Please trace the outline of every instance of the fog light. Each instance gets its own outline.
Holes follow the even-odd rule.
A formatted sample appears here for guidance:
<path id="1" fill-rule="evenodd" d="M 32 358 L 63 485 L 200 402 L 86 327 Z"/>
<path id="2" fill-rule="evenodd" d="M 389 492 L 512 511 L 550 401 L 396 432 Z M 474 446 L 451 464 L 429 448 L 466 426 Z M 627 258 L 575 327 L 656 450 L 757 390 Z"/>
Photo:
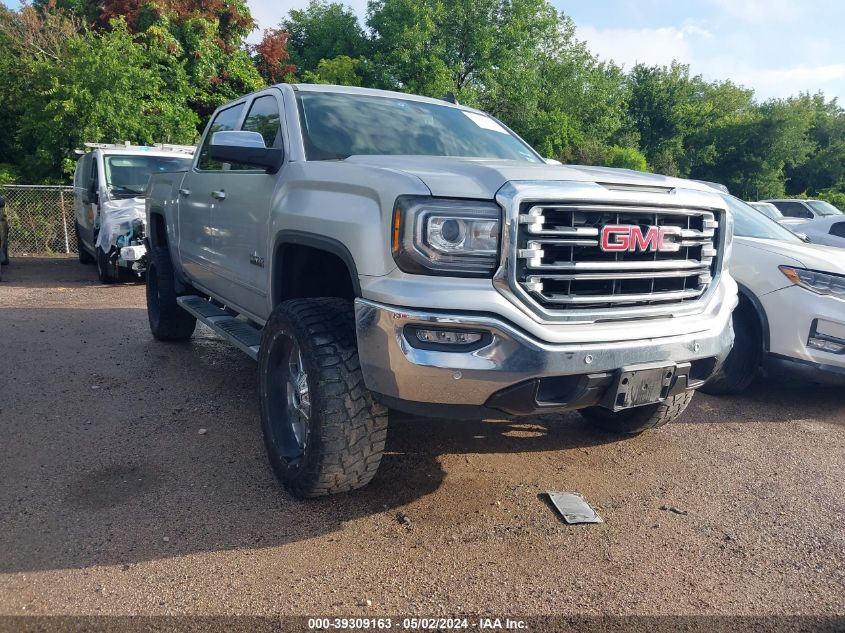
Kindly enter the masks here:
<path id="1" fill-rule="evenodd" d="M 807 344 L 809 348 L 832 353 L 837 354 L 841 354 L 845 353 L 845 343 L 842 343 L 827 339 L 828 338 L 810 337 Z"/>
<path id="2" fill-rule="evenodd" d="M 435 330 L 425 329 L 416 329 L 416 336 L 419 341 L 426 343 L 433 343 L 453 345 L 465 345 L 475 343 L 480 341 L 482 337 L 482 333 L 463 331 Z"/>

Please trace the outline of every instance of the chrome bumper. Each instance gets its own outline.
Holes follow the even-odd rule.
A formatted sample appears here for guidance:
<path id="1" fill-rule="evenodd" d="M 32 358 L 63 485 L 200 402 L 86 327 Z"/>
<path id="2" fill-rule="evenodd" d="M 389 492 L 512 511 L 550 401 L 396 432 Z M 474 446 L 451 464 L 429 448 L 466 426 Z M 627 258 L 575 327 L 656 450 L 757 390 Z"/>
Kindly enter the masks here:
<path id="1" fill-rule="evenodd" d="M 355 302 L 359 356 L 366 385 L 370 390 L 391 400 L 449 405 L 487 406 L 494 395 L 531 379 L 572 376 L 590 377 L 615 374 L 622 368 L 659 363 L 670 365 L 712 358 L 717 366 L 730 350 L 733 340 L 731 322 L 732 302 L 726 302 L 707 330 L 688 335 L 617 342 L 587 342 L 579 344 L 548 344 L 533 337 L 492 315 L 437 313 L 394 307 L 359 298 Z M 482 347 L 467 352 L 420 349 L 409 342 L 406 326 L 416 326 L 471 330 L 490 334 Z"/>

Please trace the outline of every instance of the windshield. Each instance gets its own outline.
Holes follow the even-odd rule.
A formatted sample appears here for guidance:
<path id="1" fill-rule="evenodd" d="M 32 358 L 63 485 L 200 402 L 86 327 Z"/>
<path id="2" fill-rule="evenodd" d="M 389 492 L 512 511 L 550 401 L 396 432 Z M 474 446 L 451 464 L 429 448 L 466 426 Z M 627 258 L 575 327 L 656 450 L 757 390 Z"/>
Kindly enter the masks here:
<path id="1" fill-rule="evenodd" d="M 773 220 L 757 211 L 744 202 L 732 196 L 724 196 L 734 216 L 734 235 L 742 237 L 769 239 L 796 242 L 801 241 L 797 236 Z"/>
<path id="2" fill-rule="evenodd" d="M 836 207 L 826 201 L 812 200 L 806 201 L 816 213 L 821 216 L 830 216 L 843 214 L 837 207 Z"/>
<path id="3" fill-rule="evenodd" d="M 751 206 L 765 215 L 771 219 L 775 220 L 779 220 L 784 217 L 782 213 L 773 205 L 769 203 L 747 203 Z"/>
<path id="4" fill-rule="evenodd" d="M 140 155 L 106 155 L 104 159 L 105 167 L 106 185 L 115 196 L 132 196 L 143 194 L 150 176 L 154 173 L 184 171 L 189 170 L 192 160 L 191 156 L 179 157 Z"/>
<path id="5" fill-rule="evenodd" d="M 506 159 L 538 163 L 542 160 L 530 147 L 491 117 L 445 105 L 440 105 L 399 98 L 337 93 L 313 92 L 299 92 L 297 98 L 308 160 L 343 159 L 353 155 L 419 155 Z"/>

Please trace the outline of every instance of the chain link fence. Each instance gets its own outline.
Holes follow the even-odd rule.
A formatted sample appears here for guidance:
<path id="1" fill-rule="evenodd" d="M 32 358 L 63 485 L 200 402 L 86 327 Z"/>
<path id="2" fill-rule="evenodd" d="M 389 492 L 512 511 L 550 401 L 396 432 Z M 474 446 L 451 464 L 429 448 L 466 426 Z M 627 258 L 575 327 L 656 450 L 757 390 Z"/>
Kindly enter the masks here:
<path id="1" fill-rule="evenodd" d="M 6 201 L 5 213 L 9 224 L 9 250 L 10 256 L 40 255 L 62 253 L 77 253 L 77 245 L 74 221 L 73 200 L 73 188 L 65 186 L 15 185 L 1 185 L 0 194 Z"/>

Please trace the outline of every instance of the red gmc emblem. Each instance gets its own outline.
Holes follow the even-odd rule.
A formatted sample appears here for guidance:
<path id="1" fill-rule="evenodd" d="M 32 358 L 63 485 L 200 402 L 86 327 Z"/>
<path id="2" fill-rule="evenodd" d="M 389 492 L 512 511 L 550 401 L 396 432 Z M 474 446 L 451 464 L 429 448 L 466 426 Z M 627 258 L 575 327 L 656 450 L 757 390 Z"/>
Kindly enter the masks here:
<path id="1" fill-rule="evenodd" d="M 681 237 L 681 228 L 673 226 L 653 226 L 643 227 L 635 225 L 607 225 L 602 228 L 600 236 L 600 247 L 603 251 L 616 252 L 676 252 L 680 250 L 680 241 L 667 236 Z"/>

